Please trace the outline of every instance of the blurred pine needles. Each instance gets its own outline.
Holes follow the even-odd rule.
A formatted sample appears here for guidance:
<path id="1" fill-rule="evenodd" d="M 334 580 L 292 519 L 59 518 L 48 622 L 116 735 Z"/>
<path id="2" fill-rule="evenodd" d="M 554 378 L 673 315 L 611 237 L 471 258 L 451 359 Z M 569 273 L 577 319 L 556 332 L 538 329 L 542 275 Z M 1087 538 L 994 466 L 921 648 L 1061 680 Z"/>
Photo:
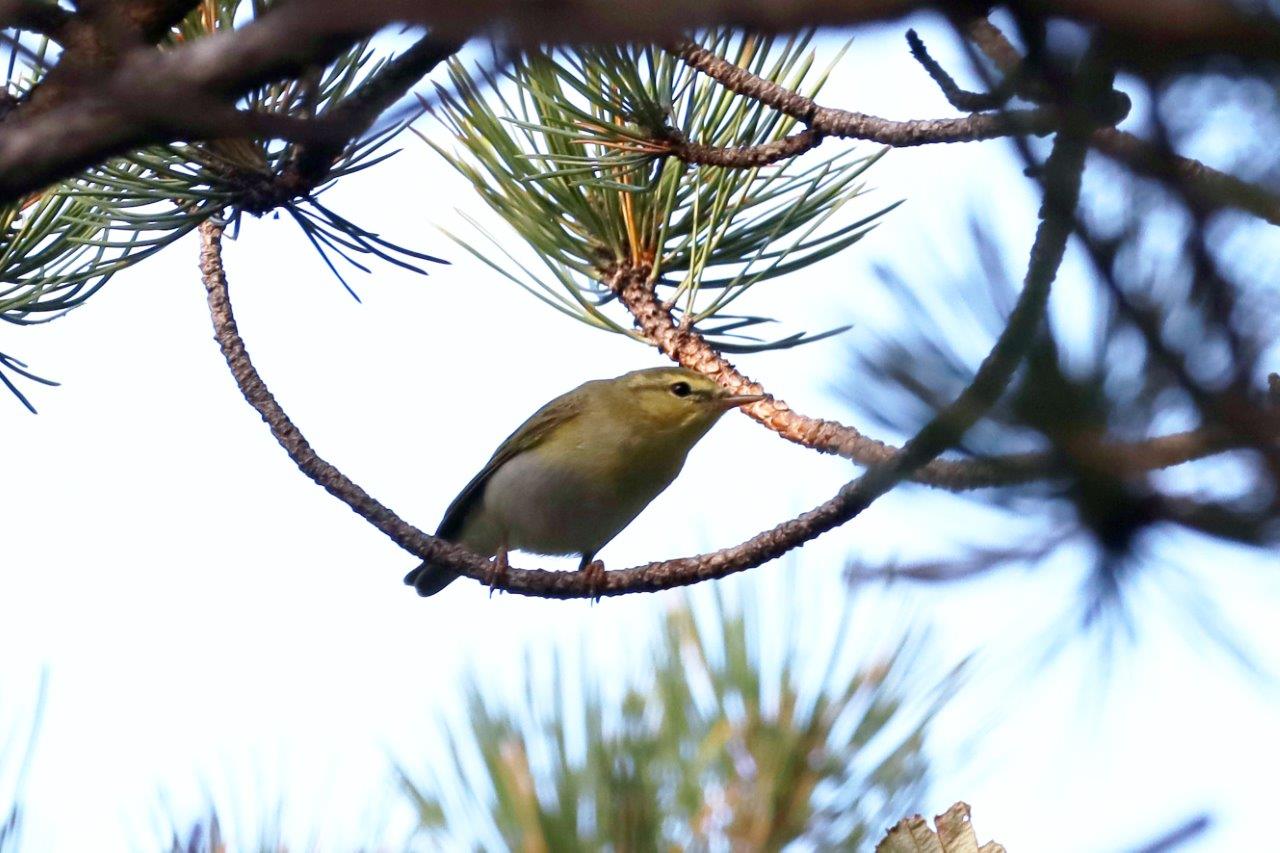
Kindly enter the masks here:
<path id="1" fill-rule="evenodd" d="M 905 674 L 921 649 L 920 636 L 907 637 L 882 659 L 857 663 L 849 660 L 849 608 L 836 631 L 820 641 L 819 648 L 801 644 L 802 631 L 784 630 L 780 648 L 767 650 L 760 608 L 730 603 L 718 594 L 707 608 L 691 608 L 689 599 L 665 616 L 642 675 L 629 679 L 620 698 L 608 698 L 616 675 L 555 657 L 553 686 L 530 679 L 520 702 L 500 702 L 489 697 L 475 674 L 467 686 L 467 721 L 449 730 L 450 763 L 416 770 L 405 764 L 400 771 L 405 791 L 416 805 L 424 836 L 442 849 L 510 849 L 544 851 L 727 849 L 776 850 L 794 842 L 812 849 L 868 849 L 891 824 L 918 807 L 929 777 L 924 736 L 935 711 L 960 678 L 953 672 L 925 703 L 918 683 L 910 690 Z"/>

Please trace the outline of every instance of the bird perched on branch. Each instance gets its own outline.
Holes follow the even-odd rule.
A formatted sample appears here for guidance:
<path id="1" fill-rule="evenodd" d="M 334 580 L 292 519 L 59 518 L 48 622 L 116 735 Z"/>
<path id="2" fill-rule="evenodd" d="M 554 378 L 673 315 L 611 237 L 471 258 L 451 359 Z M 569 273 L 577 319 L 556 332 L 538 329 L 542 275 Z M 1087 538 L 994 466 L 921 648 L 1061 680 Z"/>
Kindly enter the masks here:
<path id="1" fill-rule="evenodd" d="M 435 535 L 494 559 L 493 582 L 501 578 L 507 567 L 507 550 L 521 550 L 541 554 L 581 554 L 580 569 L 603 575 L 603 565 L 594 559 L 596 552 L 627 526 L 678 475 L 690 450 L 728 409 L 760 400 L 762 395 L 736 395 L 701 374 L 677 366 L 634 371 L 612 379 L 590 381 L 544 405 L 501 444 L 486 465 L 463 489 L 448 508 Z M 453 570 L 425 562 L 404 577 L 423 596 L 434 595 L 459 576 Z"/>

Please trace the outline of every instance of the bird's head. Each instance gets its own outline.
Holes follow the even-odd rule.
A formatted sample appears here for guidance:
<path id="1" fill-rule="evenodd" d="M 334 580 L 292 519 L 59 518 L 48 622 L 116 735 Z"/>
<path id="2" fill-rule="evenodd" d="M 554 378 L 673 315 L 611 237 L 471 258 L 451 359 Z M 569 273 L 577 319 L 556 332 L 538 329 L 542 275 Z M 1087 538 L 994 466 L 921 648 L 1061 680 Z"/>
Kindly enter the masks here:
<path id="1" fill-rule="evenodd" d="M 729 409 L 762 399 L 762 395 L 747 395 L 735 394 L 704 375 L 681 367 L 664 367 L 634 371 L 611 380 L 622 404 L 633 410 L 637 420 L 647 422 L 654 431 L 702 434 Z"/>

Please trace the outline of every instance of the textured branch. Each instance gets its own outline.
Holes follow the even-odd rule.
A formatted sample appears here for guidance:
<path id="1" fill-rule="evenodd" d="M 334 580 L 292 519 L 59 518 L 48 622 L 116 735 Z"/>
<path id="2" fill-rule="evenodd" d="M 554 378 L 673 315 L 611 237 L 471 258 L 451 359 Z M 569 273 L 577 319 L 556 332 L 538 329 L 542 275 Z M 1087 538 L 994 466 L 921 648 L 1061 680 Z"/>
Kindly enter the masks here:
<path id="1" fill-rule="evenodd" d="M 763 144 L 732 147 L 717 147 L 688 141 L 672 131 L 671 140 L 653 140 L 662 154 L 673 156 L 687 163 L 732 168 L 757 168 L 797 156 L 817 147 L 825 137 L 823 133 L 813 128 L 809 128 L 792 135 Z"/>
<path id="2" fill-rule="evenodd" d="M 858 112 L 820 106 L 810 98 L 742 68 L 692 42 L 682 41 L 671 45 L 670 50 L 690 67 L 710 77 L 731 91 L 750 98 L 794 118 L 823 135 L 871 141 L 895 147 L 910 147 L 919 145 L 977 141 L 1018 134 L 1043 135 L 1052 131 L 1062 122 L 1059 110 L 1049 108 L 983 113 L 957 118 L 896 121 Z"/>
<path id="3" fill-rule="evenodd" d="M 899 448 L 865 435 L 851 425 L 803 415 L 738 370 L 693 328 L 675 324 L 669 308 L 657 299 L 645 271 L 619 267 L 607 281 L 631 313 L 640 332 L 664 354 L 681 365 L 705 374 L 737 394 L 765 394 L 767 398 L 742 409 L 751 417 L 789 441 L 823 453 L 837 454 L 865 466 L 883 465 L 900 452 Z M 1244 445 L 1225 431 L 1215 427 L 1181 432 L 1135 442 L 1083 442 L 1072 450 L 1078 455 L 1086 455 L 1115 471 L 1130 474 L 1174 466 Z M 952 460 L 934 459 L 911 475 L 916 482 L 955 491 L 1030 482 L 1053 474 L 1060 459 L 1056 452 L 1032 452 L 980 459 Z"/>

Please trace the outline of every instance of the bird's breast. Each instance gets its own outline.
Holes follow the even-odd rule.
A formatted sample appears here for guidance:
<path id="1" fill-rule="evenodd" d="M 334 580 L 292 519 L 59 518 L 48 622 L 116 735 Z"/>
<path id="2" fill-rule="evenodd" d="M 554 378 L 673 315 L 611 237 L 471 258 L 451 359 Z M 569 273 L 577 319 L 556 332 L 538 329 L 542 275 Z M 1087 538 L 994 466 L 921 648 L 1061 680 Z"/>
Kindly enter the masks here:
<path id="1" fill-rule="evenodd" d="M 599 441 L 581 441 L 572 434 L 562 436 L 560 441 L 537 446 L 511 459 L 495 471 L 485 489 L 483 511 L 503 531 L 511 548 L 550 554 L 593 553 L 619 533 L 674 479 L 683 462 L 683 453 L 673 459 L 645 453 L 642 447 L 625 447 L 617 444 L 602 446 Z"/>

